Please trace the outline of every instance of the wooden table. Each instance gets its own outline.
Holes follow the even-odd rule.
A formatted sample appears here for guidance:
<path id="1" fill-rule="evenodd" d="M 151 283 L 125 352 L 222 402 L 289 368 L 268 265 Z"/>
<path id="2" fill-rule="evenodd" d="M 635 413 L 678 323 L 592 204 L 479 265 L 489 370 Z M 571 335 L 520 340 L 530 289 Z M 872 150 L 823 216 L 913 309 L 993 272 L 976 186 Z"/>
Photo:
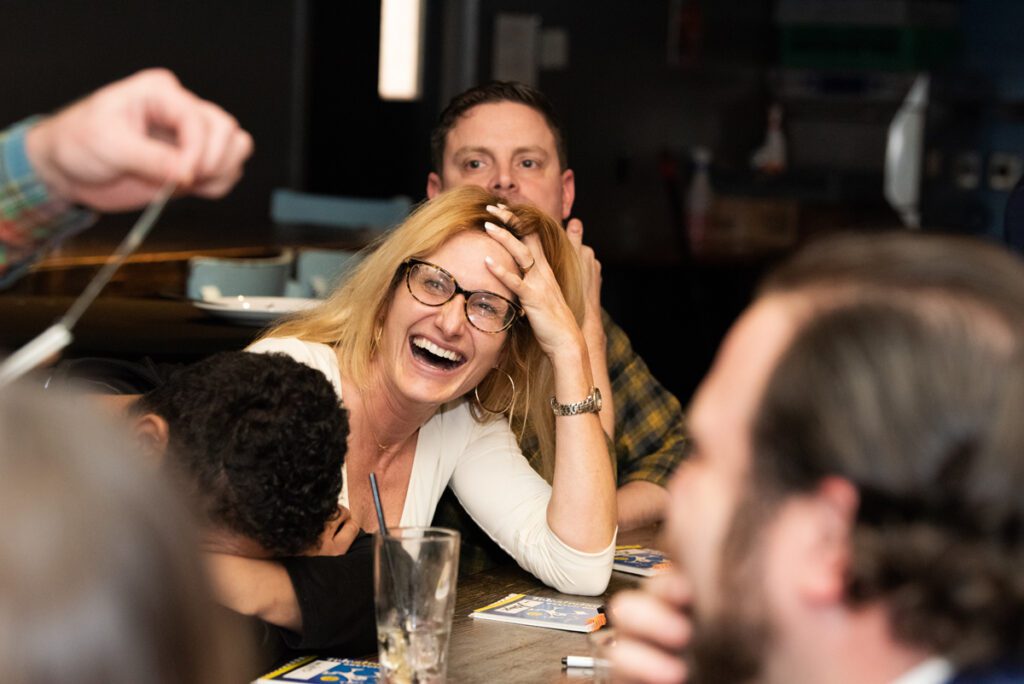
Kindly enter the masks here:
<path id="1" fill-rule="evenodd" d="M 528 682 L 535 684 L 554 682 L 584 683 L 593 681 L 588 671 L 562 670 L 561 658 L 567 655 L 589 655 L 588 634 L 472 619 L 468 615 L 475 609 L 489 604 L 511 593 L 522 593 L 592 602 L 597 605 L 604 603 L 617 591 L 636 586 L 645 578 L 614 571 L 607 591 L 601 597 L 581 597 L 562 594 L 541 584 L 536 578 L 519 568 L 506 566 L 459 579 L 449 656 L 448 681 L 454 684 L 471 684 L 489 682 Z M 657 545 L 655 541 L 657 530 L 652 527 L 620 535 L 619 544 Z"/>
<path id="2" fill-rule="evenodd" d="M 217 352 L 242 349 L 260 333 L 260 328 L 242 326 L 209 316 L 185 301 L 150 298 L 120 297 L 99 297 L 86 312 L 74 331 L 74 342 L 64 353 L 65 357 L 99 356 L 135 359 L 147 356 L 159 361 L 185 362 L 194 361 Z M 0 297 L 0 350 L 10 352 L 34 337 L 65 313 L 73 300 L 71 296 L 24 296 L 7 294 Z"/>

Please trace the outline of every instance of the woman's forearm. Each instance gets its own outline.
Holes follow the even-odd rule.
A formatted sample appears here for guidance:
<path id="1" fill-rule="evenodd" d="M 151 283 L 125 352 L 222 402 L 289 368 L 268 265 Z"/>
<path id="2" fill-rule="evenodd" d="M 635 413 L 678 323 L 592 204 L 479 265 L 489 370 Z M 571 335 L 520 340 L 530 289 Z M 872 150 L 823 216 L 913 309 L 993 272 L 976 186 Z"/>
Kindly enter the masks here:
<path id="1" fill-rule="evenodd" d="M 599 414 L 602 428 L 610 440 L 614 441 L 615 409 L 610 376 L 607 364 L 607 338 L 602 323 L 599 309 L 593 317 L 588 309 L 588 317 L 582 330 L 587 347 L 594 383 L 602 393 L 603 405 Z"/>
<path id="2" fill-rule="evenodd" d="M 550 528 L 566 544 L 581 551 L 594 552 L 604 549 L 612 542 L 616 523 L 616 497 L 614 476 L 607 450 L 605 435 L 598 415 L 594 413 L 555 417 L 555 463 L 551 499 L 548 506 L 547 517 Z M 579 345 L 566 345 L 553 355 L 555 399 L 563 404 L 581 402 L 592 390 L 594 382 L 586 347 L 581 338 Z"/>

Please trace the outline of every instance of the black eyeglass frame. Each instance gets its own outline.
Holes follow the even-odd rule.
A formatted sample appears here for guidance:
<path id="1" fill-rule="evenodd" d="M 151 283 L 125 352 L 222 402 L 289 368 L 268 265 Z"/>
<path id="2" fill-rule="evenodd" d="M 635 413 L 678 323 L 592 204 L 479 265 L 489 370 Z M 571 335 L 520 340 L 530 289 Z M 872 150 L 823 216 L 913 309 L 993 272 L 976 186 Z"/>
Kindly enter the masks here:
<path id="1" fill-rule="evenodd" d="M 416 258 L 408 258 L 400 265 L 404 272 L 407 289 L 412 297 L 418 302 L 427 306 L 438 307 L 445 305 L 457 295 L 462 295 L 464 299 L 464 313 L 468 322 L 476 329 L 488 334 L 498 334 L 511 328 L 519 318 L 525 315 L 523 308 L 515 302 L 499 294 L 486 290 L 466 290 L 461 287 L 454 276 L 444 268 L 430 262 Z M 468 308 L 469 298 L 476 293 L 498 298 L 508 303 L 511 307 L 512 315 L 503 327 L 497 331 L 485 330 L 476 325 L 472 320 Z M 424 302 L 414 293 L 411 283 L 411 272 L 414 265 L 421 265 L 433 268 L 441 272 L 451 280 L 454 289 L 450 296 L 443 302 L 435 303 Z"/>

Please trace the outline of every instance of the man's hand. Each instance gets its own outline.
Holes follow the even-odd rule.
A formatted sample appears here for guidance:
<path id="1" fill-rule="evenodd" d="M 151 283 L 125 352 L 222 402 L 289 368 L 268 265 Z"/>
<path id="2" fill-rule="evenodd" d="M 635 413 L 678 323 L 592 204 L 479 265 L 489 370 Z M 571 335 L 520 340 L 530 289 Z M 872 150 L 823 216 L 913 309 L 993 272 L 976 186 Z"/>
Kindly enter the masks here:
<path id="1" fill-rule="evenodd" d="M 583 328 L 586 336 L 588 326 L 595 326 L 603 338 L 604 333 L 601 318 L 601 302 L 600 298 L 601 282 L 601 264 L 597 259 L 592 248 L 583 244 L 583 223 L 578 219 L 574 218 L 569 220 L 566 230 L 569 239 L 579 259 L 581 266 L 586 307 Z"/>
<path id="2" fill-rule="evenodd" d="M 320 546 L 305 555 L 333 556 L 342 555 L 346 553 L 360 531 L 358 523 L 352 518 L 348 509 L 339 505 L 340 516 L 328 522 L 322 535 Z"/>
<path id="3" fill-rule="evenodd" d="M 101 211 L 124 211 L 144 206 L 169 179 L 178 182 L 178 192 L 214 198 L 225 195 L 241 177 L 243 164 L 253 151 L 252 138 L 231 115 L 213 103 L 201 99 L 183 87 L 169 70 L 150 69 L 110 84 L 32 127 L 26 135 L 26 152 L 37 174 L 56 194 L 71 202 L 84 204 Z"/>
<path id="4" fill-rule="evenodd" d="M 599 415 L 603 430 L 614 441 L 615 409 L 610 377 L 607 365 L 607 340 L 603 323 L 600 297 L 601 281 L 601 266 L 594 253 L 593 249 L 583 244 L 583 225 L 580 219 L 569 219 L 566 229 L 568 238 L 574 249 L 580 262 L 585 303 L 584 319 L 581 328 L 591 362 L 591 368 L 595 383 L 602 393 L 603 405 Z"/>
<path id="5" fill-rule="evenodd" d="M 691 636 L 692 626 L 686 614 L 691 598 L 691 591 L 688 581 L 681 573 L 674 572 L 652 578 L 641 589 L 621 592 L 613 597 L 610 603 L 609 614 L 616 633 L 616 643 L 607 653 L 614 673 L 613 681 L 643 684 L 675 684 L 686 681 L 687 671 L 681 655 Z"/>
<path id="6" fill-rule="evenodd" d="M 633 480 L 619 487 L 617 491 L 617 504 L 619 533 L 652 524 L 660 521 L 664 518 L 669 502 L 669 495 L 667 489 L 655 483 L 641 480 Z"/>

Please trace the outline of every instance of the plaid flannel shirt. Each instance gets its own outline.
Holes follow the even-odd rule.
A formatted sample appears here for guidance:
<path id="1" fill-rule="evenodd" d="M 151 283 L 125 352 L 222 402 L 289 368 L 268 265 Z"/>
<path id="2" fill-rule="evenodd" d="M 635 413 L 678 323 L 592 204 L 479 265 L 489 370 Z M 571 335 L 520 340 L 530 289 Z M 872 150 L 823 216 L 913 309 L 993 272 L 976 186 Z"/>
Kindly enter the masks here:
<path id="1" fill-rule="evenodd" d="M 0 132 L 0 288 L 18 278 L 39 255 L 66 237 L 91 225 L 95 219 L 95 215 L 53 195 L 32 169 L 25 150 L 25 134 L 37 119 L 33 118 Z"/>
<path id="2" fill-rule="evenodd" d="M 607 359 L 615 408 L 614 452 L 616 456 L 618 486 L 634 481 L 646 481 L 664 486 L 685 455 L 686 437 L 682 409 L 679 401 L 652 376 L 645 362 L 635 353 L 625 332 L 603 310 L 602 315 L 607 341 Z M 509 557 L 473 522 L 449 489 L 438 504 L 433 524 L 459 530 L 462 534 L 460 574 L 471 574 L 509 561 Z M 533 467 L 539 470 L 540 455 L 537 437 L 527 434 L 520 443 L 521 449 Z"/>

